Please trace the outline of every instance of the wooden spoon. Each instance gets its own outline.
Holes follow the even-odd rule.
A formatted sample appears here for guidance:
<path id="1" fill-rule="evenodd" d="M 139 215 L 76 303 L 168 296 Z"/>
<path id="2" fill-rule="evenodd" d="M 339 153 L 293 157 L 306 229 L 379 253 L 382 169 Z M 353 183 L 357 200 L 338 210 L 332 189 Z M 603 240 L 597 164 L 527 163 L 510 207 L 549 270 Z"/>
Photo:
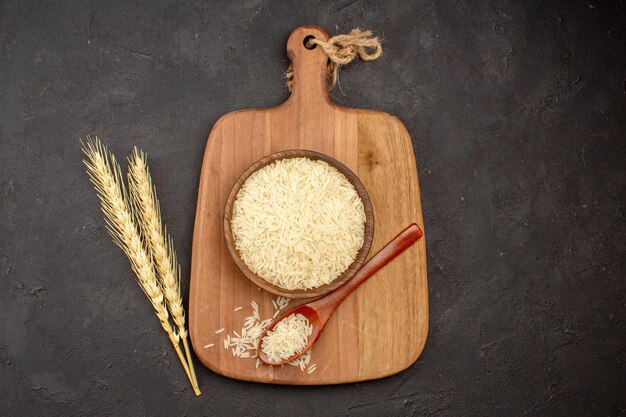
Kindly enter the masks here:
<path id="1" fill-rule="evenodd" d="M 412 224 L 404 230 L 373 257 L 345 284 L 326 296 L 317 300 L 294 308 L 286 312 L 273 321 L 260 336 L 257 347 L 258 358 L 265 364 L 275 366 L 282 365 L 295 360 L 308 351 L 318 339 L 331 316 L 342 301 L 369 278 L 422 237 L 423 233 L 417 224 Z M 268 357 L 261 349 L 262 341 L 268 331 L 272 330 L 280 321 L 293 314 L 301 314 L 306 317 L 314 329 L 309 337 L 307 346 L 300 352 L 280 362 L 269 362 Z"/>

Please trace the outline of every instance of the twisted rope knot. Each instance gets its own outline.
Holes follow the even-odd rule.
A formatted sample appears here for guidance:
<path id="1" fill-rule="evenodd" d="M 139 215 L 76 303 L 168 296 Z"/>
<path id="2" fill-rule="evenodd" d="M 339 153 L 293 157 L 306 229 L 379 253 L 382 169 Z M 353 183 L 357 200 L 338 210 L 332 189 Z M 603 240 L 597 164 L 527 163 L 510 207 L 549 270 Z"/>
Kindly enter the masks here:
<path id="1" fill-rule="evenodd" d="M 358 28 L 352 30 L 350 34 L 342 34 L 331 37 L 328 41 L 324 41 L 314 38 L 308 42 L 307 46 L 311 47 L 317 44 L 329 58 L 327 69 L 328 86 L 332 91 L 338 80 L 338 71 L 341 66 L 349 63 L 358 57 L 364 61 L 374 60 L 378 58 L 382 55 L 382 47 L 379 38 L 373 35 L 370 30 L 362 31 Z M 293 66 L 291 63 L 285 75 L 288 90 L 293 91 Z"/>

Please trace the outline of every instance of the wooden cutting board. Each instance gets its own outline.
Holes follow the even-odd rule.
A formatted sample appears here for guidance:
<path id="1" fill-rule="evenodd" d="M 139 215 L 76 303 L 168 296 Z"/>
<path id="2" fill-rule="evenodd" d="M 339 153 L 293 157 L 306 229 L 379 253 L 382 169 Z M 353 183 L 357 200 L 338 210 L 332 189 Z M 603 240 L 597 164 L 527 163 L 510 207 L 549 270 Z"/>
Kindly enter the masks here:
<path id="1" fill-rule="evenodd" d="M 256 368 L 254 359 L 239 359 L 223 348 L 223 339 L 230 330 L 240 331 L 243 319 L 251 314 L 250 301 L 258 303 L 263 318 L 271 318 L 273 296 L 253 285 L 236 267 L 225 244 L 222 220 L 226 200 L 233 185 L 242 172 L 260 158 L 275 152 L 291 149 L 308 149 L 330 155 L 348 166 L 363 182 L 372 201 L 375 221 L 374 238 L 370 257 L 410 223 L 415 222 L 424 230 L 417 172 L 411 140 L 404 126 L 397 118 L 382 112 L 345 108 L 333 102 L 327 91 L 326 70 L 327 58 L 319 47 L 309 50 L 303 46 L 307 36 L 328 40 L 327 32 L 318 27 L 301 27 L 292 32 L 287 44 L 287 51 L 294 67 L 294 88 L 289 100 L 275 108 L 230 112 L 218 120 L 209 136 L 202 167 L 193 242 L 189 315 L 190 333 L 196 354 L 203 364 L 217 373 L 237 379 L 282 384 L 336 384 L 380 378 L 402 371 L 415 362 L 424 347 L 428 328 L 428 305 L 425 237 L 362 286 L 340 306 L 313 349 L 311 363 L 317 363 L 316 372 L 306 373 L 293 366 Z M 234 313 L 239 305 L 245 308 Z M 220 335 L 214 331 L 225 328 Z"/>

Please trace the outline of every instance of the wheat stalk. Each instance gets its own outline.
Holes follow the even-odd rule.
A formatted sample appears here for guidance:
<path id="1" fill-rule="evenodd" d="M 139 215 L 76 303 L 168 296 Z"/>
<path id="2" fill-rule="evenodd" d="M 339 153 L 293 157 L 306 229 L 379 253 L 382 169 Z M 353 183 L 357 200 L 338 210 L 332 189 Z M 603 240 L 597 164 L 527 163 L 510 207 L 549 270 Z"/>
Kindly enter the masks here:
<path id="1" fill-rule="evenodd" d="M 129 159 L 129 166 L 128 181 L 130 194 L 137 221 L 141 226 L 145 238 L 151 250 L 162 289 L 166 299 L 168 308 L 173 320 L 176 325 L 186 353 L 188 363 L 193 380 L 197 384 L 192 358 L 187 338 L 188 334 L 185 325 L 185 312 L 183 306 L 180 285 L 180 266 L 177 259 L 172 240 L 162 223 L 159 202 L 156 193 L 156 189 L 153 185 L 145 154 L 135 147 L 132 155 Z"/>
<path id="2" fill-rule="evenodd" d="M 83 151 L 87 158 L 84 162 L 89 176 L 98 194 L 107 225 L 107 229 L 113 240 L 127 256 L 140 286 L 151 303 L 162 326 L 169 338 L 197 395 L 200 393 L 192 377 L 188 366 L 179 347 L 179 336 L 171 326 L 162 290 L 157 279 L 152 260 L 133 217 L 132 207 L 130 203 L 119 165 L 114 156 L 98 138 L 88 137 L 83 146 Z"/>

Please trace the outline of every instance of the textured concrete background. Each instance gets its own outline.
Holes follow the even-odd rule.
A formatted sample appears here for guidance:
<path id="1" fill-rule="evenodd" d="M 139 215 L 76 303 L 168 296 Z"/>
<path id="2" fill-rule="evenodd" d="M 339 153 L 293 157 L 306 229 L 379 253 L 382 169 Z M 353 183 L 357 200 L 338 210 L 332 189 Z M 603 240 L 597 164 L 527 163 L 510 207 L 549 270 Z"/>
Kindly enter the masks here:
<path id="1" fill-rule="evenodd" d="M 626 416 L 626 274 L 624 205 L 626 201 L 626 8 L 624 2 L 483 1 L 411 2 L 181 2 L 159 0 L 148 2 L 62 2 L 2 1 L 0 15 L 0 416 L 59 416 L 112 415 L 147 416 L 253 415 L 606 416 Z M 130 271 L 128 262 L 107 236 L 95 194 L 82 168 L 78 138 L 98 133 L 121 159 L 136 145 L 148 152 L 167 225 L 172 233 L 187 278 L 199 171 L 207 135 L 218 116 L 237 109 L 279 105 L 288 95 L 281 76 L 286 67 L 285 42 L 291 30 L 303 24 L 319 24 L 334 35 L 356 27 L 377 29 L 385 41 L 382 59 L 345 68 L 333 97 L 345 106 L 384 110 L 403 120 L 413 138 L 421 182 L 428 250 L 431 315 L 429 338 L 421 358 L 405 372 L 383 380 L 342 386 L 305 388 L 261 385 L 226 379 L 198 366 L 202 397 L 194 398 L 175 356 Z"/>

